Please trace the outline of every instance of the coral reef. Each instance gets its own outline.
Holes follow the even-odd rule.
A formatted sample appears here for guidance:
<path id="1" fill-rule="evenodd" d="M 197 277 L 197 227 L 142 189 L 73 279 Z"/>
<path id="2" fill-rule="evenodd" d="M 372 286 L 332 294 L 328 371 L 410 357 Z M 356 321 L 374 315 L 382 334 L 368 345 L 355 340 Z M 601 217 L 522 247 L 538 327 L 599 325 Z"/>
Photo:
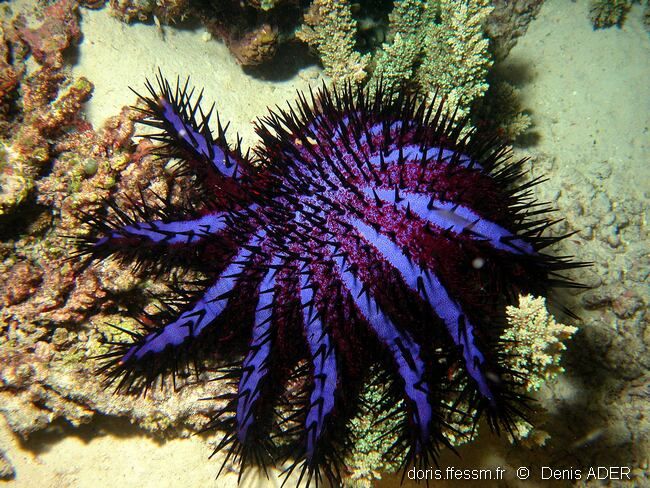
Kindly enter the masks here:
<path id="1" fill-rule="evenodd" d="M 360 83 L 365 80 L 367 72 L 372 71 L 371 86 L 381 78 L 394 87 L 407 81 L 432 97 L 436 88 L 447 95 L 453 104 L 458 106 L 460 116 L 467 114 L 472 103 L 487 90 L 486 75 L 492 63 L 488 51 L 488 40 L 483 35 L 483 26 L 492 9 L 486 0 L 472 0 L 467 2 L 458 0 L 429 1 L 413 0 L 397 0 L 391 13 L 387 40 L 371 59 L 370 54 L 362 55 L 355 50 L 356 23 L 350 14 L 350 3 L 332 0 L 316 0 L 305 17 L 305 25 L 297 36 L 317 50 L 327 73 L 331 76 L 336 84 Z"/>
<path id="2" fill-rule="evenodd" d="M 0 172 L 13 177 L 13 129 L 19 127 L 24 92 L 56 94 L 62 101 L 69 92 L 68 129 L 47 134 L 47 159 L 34 159 L 35 177 L 29 177 L 29 190 L 17 203 L 8 203 L 0 224 L 3 241 L 0 245 L 0 274 L 5 278 L 0 295 L 0 357 L 8 359 L 0 367 L 0 401 L 13 429 L 26 436 L 57 418 L 69 419 L 74 425 L 90 420 L 95 412 L 127 416 L 150 430 L 165 430 L 204 425 L 209 414 L 193 401 L 196 396 L 210 396 L 214 391 L 197 392 L 189 388 L 169 399 L 157 393 L 149 400 L 116 397 L 87 381 L 93 363 L 87 358 L 105 350 L 99 341 L 100 334 L 118 341 L 106 323 L 135 328 L 124 305 L 133 299 L 143 304 L 142 289 L 159 287 L 158 282 L 145 282 L 136 271 L 108 263 L 95 270 L 74 270 L 66 262 L 68 243 L 57 234 L 82 234 L 76 212 L 96 209 L 101 198 L 120 199 L 119 192 L 138 199 L 137 182 L 146 180 L 157 194 L 177 196 L 161 164 L 153 162 L 146 144 L 140 143 L 134 153 L 130 147 L 134 114 L 126 110 L 98 132 L 85 126 L 77 110 L 90 86 L 84 81 L 68 79 L 57 69 L 39 65 L 41 78 L 25 71 L 24 55 L 30 47 L 17 32 L 26 24 L 18 22 L 15 27 L 5 23 L 0 34 Z M 611 452 L 630 452 L 631 443 L 642 445 L 623 462 L 633 464 L 638 477 L 648 476 L 641 452 L 648 453 L 650 432 L 641 417 L 649 418 L 650 377 L 647 373 L 650 342 L 647 313 L 648 240 L 643 203 L 628 195 L 622 198 L 604 188 L 613 163 L 603 164 L 591 173 L 564 167 L 539 155 L 532 160 L 532 172 L 557 174 L 549 184 L 538 190 L 543 199 L 557 200 L 567 220 L 561 231 L 583 230 L 564 246 L 596 263 L 594 269 L 577 272 L 575 277 L 593 288 L 575 301 L 575 308 L 585 320 L 569 358 L 567 379 L 561 378 L 553 396 L 541 388 L 554 428 L 546 427 L 565 448 L 555 448 L 563 459 L 580 460 L 574 448 L 588 448 L 595 458 L 608 464 Z M 378 448 L 373 443 L 354 466 L 357 480 L 374 478 L 387 467 L 376 463 Z M 409 45 L 401 27 L 388 39 L 386 51 L 392 48 L 396 60 L 417 59 L 417 55 L 400 56 Z M 587 439 L 582 436 L 583 429 L 592 426 L 584 417 L 604 426 Z M 63 46 L 55 52 L 42 52 L 42 62 L 56 64 Z M 402 62 L 404 71 L 413 73 L 413 62 Z M 360 438 L 370 429 L 363 422 L 359 424 Z M 0 457 L 0 469 L 12 470 Z M 586 398 L 584 392 L 596 392 L 597 398 Z M 574 402 L 567 412 L 567 396 Z M 584 378 L 575 376 L 586 367 Z M 67 91 L 77 83 L 78 90 Z"/>
<path id="3" fill-rule="evenodd" d="M 22 99 L 22 109 L 18 125 L 8 124 L 7 140 L 0 140 L 0 159 L 2 190 L 0 194 L 0 215 L 7 215 L 27 199 L 33 189 L 37 178 L 50 159 L 51 144 L 48 140 L 58 136 L 71 127 L 83 128 L 84 121 L 79 116 L 79 110 L 84 101 L 88 99 L 92 91 L 92 85 L 82 77 L 67 86 L 63 85 L 63 76 L 53 68 L 44 66 L 26 77 L 21 85 L 24 95 Z"/>
<path id="4" fill-rule="evenodd" d="M 633 4 L 638 3 L 644 4 L 643 22 L 646 28 L 650 31 L 650 0 L 592 0 L 590 4 L 589 15 L 592 22 L 595 28 L 605 28 L 615 26 L 621 27 L 625 19 Z"/>
<path id="5" fill-rule="evenodd" d="M 525 460 L 538 468 L 541 459 L 558 458 L 577 467 L 616 463 L 631 467 L 637 478 L 633 483 L 641 484 L 648 483 L 647 454 L 650 448 L 650 406 L 649 399 L 650 337 L 648 322 L 648 295 L 647 282 L 650 271 L 650 252 L 645 197 L 629 192 L 635 176 L 629 179 L 614 174 L 619 160 L 603 161 L 598 163 L 565 165 L 545 154 L 529 154 L 532 178 L 550 174 L 550 180 L 538 189 L 539 198 L 549 201 L 556 201 L 564 220 L 554 232 L 580 231 L 555 251 L 564 254 L 579 254 L 594 266 L 573 272 L 573 277 L 588 286 L 589 290 L 572 298 L 567 305 L 580 316 L 580 329 L 571 342 L 562 362 L 566 372 L 557 378 L 550 389 L 545 384 L 536 395 L 545 411 L 542 428 L 553 435 L 542 451 L 529 444 L 532 451 L 511 450 L 510 457 L 513 465 Z"/>
<path id="6" fill-rule="evenodd" d="M 573 326 L 569 326 L 556 322 L 552 315 L 547 311 L 545 297 L 519 296 L 518 307 L 510 306 L 506 308 L 508 327 L 501 336 L 504 344 L 504 353 L 508 355 L 515 379 L 522 391 L 528 394 L 536 392 L 544 385 L 555 380 L 564 370 L 560 365 L 563 352 L 567 349 L 565 344 L 578 329 Z M 539 409 L 535 414 L 536 421 L 534 430 L 529 422 L 517 421 L 513 441 L 525 439 L 538 444 L 543 444 L 548 436 L 539 426 L 544 424 Z"/>
<path id="7" fill-rule="evenodd" d="M 277 49 L 278 33 L 270 24 L 264 24 L 247 32 L 240 38 L 229 43 L 231 51 L 239 63 L 246 66 L 261 64 L 275 55 Z"/>
<path id="8" fill-rule="evenodd" d="M 381 78 L 390 87 L 406 84 L 432 97 L 437 88 L 445 94 L 458 106 L 460 115 L 467 115 L 488 88 L 487 75 L 492 63 L 486 31 L 495 38 L 492 48 L 498 59 L 504 57 L 539 9 L 542 0 L 519 0 L 515 2 L 497 2 L 495 7 L 486 0 L 395 0 L 387 13 L 380 10 L 392 4 L 365 6 L 345 0 L 314 0 L 310 2 L 287 1 L 211 2 L 188 4 L 181 15 L 200 19 L 213 36 L 225 42 L 238 62 L 244 66 L 260 65 L 272 59 L 282 45 L 297 39 L 306 43 L 319 58 L 327 74 L 336 86 L 368 84 L 373 87 Z M 128 20 L 149 17 L 153 3 L 111 0 L 111 6 L 119 17 Z M 156 2 L 155 7 L 166 12 L 155 15 L 164 24 L 173 16 L 168 10 L 174 2 Z M 510 127 L 521 126 L 524 118 L 514 113 Z M 517 133 L 514 129 L 504 134 Z"/>
<path id="9" fill-rule="evenodd" d="M 62 54 L 64 49 L 79 39 L 80 33 L 78 22 L 78 2 L 74 0 L 57 0 L 56 2 L 46 7 L 43 12 L 44 22 L 37 28 L 30 28 L 25 24 L 25 18 L 19 18 L 13 23 L 18 30 L 18 34 L 24 42 L 28 45 L 31 52 L 37 62 L 45 67 L 58 68 L 62 66 L 63 58 Z"/>
<path id="10" fill-rule="evenodd" d="M 445 0 L 440 2 L 440 22 L 428 30 L 424 43 L 427 59 L 423 61 L 417 72 L 419 84 L 426 87 L 437 87 L 446 95 L 453 105 L 458 107 L 460 116 L 466 115 L 473 102 L 484 94 L 488 87 L 486 80 L 488 71 L 492 64 L 488 51 L 489 41 L 482 35 L 483 25 L 492 9 L 488 0 Z"/>
<path id="11" fill-rule="evenodd" d="M 3 27 L 0 43 L 6 52 L 23 53 L 28 48 L 41 67 L 27 76 L 18 56 L 18 69 L 6 62 L 0 67 L 3 90 L 0 94 L 4 107 L 2 122 L 0 128 L 0 216 L 10 213 L 27 199 L 34 187 L 35 181 L 49 160 L 52 144 L 48 141 L 61 135 L 67 130 L 73 128 L 84 129 L 84 122 L 79 114 L 80 106 L 89 98 L 93 86 L 83 78 L 66 85 L 60 70 L 62 62 L 62 51 L 79 37 L 76 1 L 60 0 L 45 9 L 46 18 L 38 28 L 27 28 L 25 17 L 19 16 L 10 24 Z M 19 89 L 23 92 L 20 104 L 15 101 Z"/>
<path id="12" fill-rule="evenodd" d="M 567 343 L 578 328 L 557 323 L 547 310 L 544 297 L 519 296 L 518 306 L 507 306 L 508 326 L 501 337 L 505 345 L 503 353 L 509 357 L 513 372 L 522 374 L 517 380 L 519 392 L 530 396 L 542 387 L 555 381 L 563 371 L 560 362 Z M 345 486 L 356 487 L 370 487 L 374 480 L 381 479 L 382 474 L 397 472 L 405 454 L 390 451 L 395 439 L 385 432 L 393 432 L 397 421 L 395 415 L 378 416 L 376 405 L 380 405 L 385 394 L 385 386 L 371 382 L 362 393 L 364 403 L 368 406 L 353 422 L 353 432 L 355 440 L 355 453 L 347 461 L 350 471 Z M 531 424 L 521 421 L 516 422 L 511 440 L 525 443 L 529 446 L 542 446 L 549 435 L 539 427 L 544 425 L 544 409 L 538 407 L 534 417 L 536 425 L 533 429 Z M 460 446 L 475 439 L 477 431 L 470 418 L 459 411 L 448 419 L 450 424 L 444 435 L 452 446 Z M 450 406 L 454 404 L 454 398 L 450 396 L 447 400 Z M 461 410 L 470 406 L 455 406 Z"/>
<path id="13" fill-rule="evenodd" d="M 383 405 L 387 386 L 380 383 L 376 375 L 371 374 L 372 380 L 364 388 L 361 393 L 361 400 L 365 406 L 351 422 L 351 433 L 355 449 L 345 460 L 348 471 L 344 481 L 344 485 L 351 488 L 370 488 L 375 480 L 381 479 L 383 474 L 398 472 L 404 453 L 395 455 L 387 454 L 391 448 L 398 440 L 397 430 L 402 419 L 397 414 L 403 406 L 398 404 L 393 405 L 386 412 Z"/>
<path id="14" fill-rule="evenodd" d="M 475 109 L 475 126 L 496 133 L 508 140 L 513 141 L 528 130 L 532 124 L 532 118 L 521 105 L 519 91 L 516 87 L 506 81 L 498 81 L 490 86 L 484 97 Z"/>
<path id="15" fill-rule="evenodd" d="M 52 32 L 58 41 L 39 43 L 26 27 L 26 18 L 16 17 L 3 23 L 1 44 L 14 54 L 12 61 L 0 65 L 4 91 L 0 127 L 2 182 L 0 226 L 0 272 L 3 277 L 0 292 L 0 409 L 15 432 L 25 437 L 60 417 L 75 425 L 89 421 L 96 411 L 108 414 L 129 416 L 145 428 L 153 430 L 183 429 L 182 419 L 193 425 L 208 421 L 187 391 L 170 401 L 159 394 L 149 399 L 116 398 L 99 383 L 86 381 L 95 368 L 90 358 L 102 350 L 99 340 L 108 327 L 105 322 L 128 325 L 125 304 L 142 298 L 141 287 L 156 287 L 154 281 L 143 284 L 134 271 L 126 272 L 113 262 L 96 269 L 82 269 L 69 261 L 71 248 L 68 236 L 86 233 L 79 220 L 80 212 L 92 211 L 114 192 L 119 192 L 122 198 L 134 198 L 139 194 L 137 182 L 148 181 L 149 187 L 159 195 L 180 198 L 180 190 L 172 196 L 169 175 L 153 161 L 148 143 L 132 147 L 133 124 L 138 114 L 128 109 L 110 120 L 97 132 L 83 119 L 82 106 L 91 94 L 92 84 L 83 78 L 70 79 L 58 63 L 67 44 L 61 39 L 77 39 L 62 33 L 76 31 L 76 3 L 61 0 L 55 4 L 54 14 L 33 31 Z M 34 68 L 27 69 L 26 55 L 36 50 Z M 19 180 L 21 185 L 6 185 Z M 129 293 L 129 299 L 119 299 Z"/>
<path id="16" fill-rule="evenodd" d="M 390 86 L 396 86 L 414 79 L 415 70 L 422 57 L 426 55 L 423 51 L 424 47 L 427 20 L 435 16 L 430 10 L 432 4 L 423 2 L 419 0 L 398 0 L 389 16 L 389 29 L 387 39 L 375 56 L 375 65 L 369 85 L 374 86 L 381 78 Z M 425 93 L 431 90 L 426 89 Z"/>
<path id="17" fill-rule="evenodd" d="M 222 39 L 229 48 L 238 62 L 244 66 L 252 66 L 265 63 L 273 59 L 280 45 L 291 41 L 294 37 L 294 31 L 299 23 L 301 10 L 300 2 L 291 0 L 279 1 L 265 0 L 261 2 L 254 1 L 246 2 L 227 1 L 193 5 L 192 15 L 199 19 L 215 38 Z"/>

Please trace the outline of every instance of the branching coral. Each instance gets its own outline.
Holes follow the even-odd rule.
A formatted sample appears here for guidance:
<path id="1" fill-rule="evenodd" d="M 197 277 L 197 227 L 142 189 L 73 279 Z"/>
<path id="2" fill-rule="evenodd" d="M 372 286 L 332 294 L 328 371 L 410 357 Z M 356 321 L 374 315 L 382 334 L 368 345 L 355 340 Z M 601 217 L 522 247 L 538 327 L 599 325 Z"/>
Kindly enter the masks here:
<path id="1" fill-rule="evenodd" d="M 489 41 L 482 35 L 482 26 L 491 11 L 488 0 L 442 0 L 440 4 L 440 22 L 433 26 L 425 37 L 425 49 L 428 57 L 422 63 L 418 72 L 419 85 L 423 87 L 437 87 L 448 96 L 453 105 L 458 105 L 460 115 L 467 114 L 473 101 L 482 96 L 488 87 L 486 80 L 487 73 L 492 64 L 488 52 Z"/>
<path id="2" fill-rule="evenodd" d="M 566 349 L 564 342 L 570 338 L 578 329 L 574 327 L 558 323 L 546 309 L 545 298 L 528 296 L 520 296 L 518 307 L 508 306 L 506 310 L 509 326 L 502 336 L 506 353 L 512 353 L 512 366 L 515 371 L 521 373 L 525 380 L 522 386 L 525 391 L 532 392 L 536 391 L 545 383 L 564 371 L 560 364 L 562 352 Z"/>
<path id="3" fill-rule="evenodd" d="M 624 21 L 633 4 L 638 3 L 645 4 L 643 16 L 643 21 L 646 28 L 650 30 L 650 0 L 592 0 L 590 4 L 589 15 L 592 22 L 595 28 L 607 28 L 615 25 L 620 27 Z"/>
<path id="4" fill-rule="evenodd" d="M 543 385 L 563 372 L 560 362 L 562 354 L 566 349 L 565 344 L 578 328 L 559 323 L 547 312 L 545 298 L 529 296 L 519 296 L 518 307 L 510 306 L 506 309 L 508 326 L 501 337 L 504 345 L 503 353 L 510 358 L 510 367 L 522 377 L 515 379 L 519 384 L 519 392 L 528 395 L 538 390 Z M 391 432 L 391 425 L 386 425 L 387 421 L 372 415 L 372 406 L 382 399 L 384 387 L 373 383 L 363 391 L 364 402 L 371 407 L 353 420 L 353 430 L 356 439 L 354 456 L 345 462 L 352 468 L 348 479 L 350 486 L 371 486 L 372 480 L 380 478 L 382 473 L 395 472 L 401 461 L 400 455 L 388 456 L 381 454 L 388 452 L 394 440 L 384 433 Z M 456 405 L 453 395 L 446 400 L 450 410 L 446 421 L 449 427 L 444 434 L 451 446 L 459 446 L 473 440 L 477 435 L 476 427 L 471 420 L 471 415 L 461 414 L 463 410 L 472 411 L 467 404 Z M 515 424 L 517 439 L 526 439 L 528 443 L 542 444 L 548 435 L 542 430 L 533 430 L 529 424 L 520 421 Z M 397 422 L 394 416 L 386 415 L 393 422 Z"/>
<path id="5" fill-rule="evenodd" d="M 500 81 L 491 85 L 484 98 L 484 103 L 481 104 L 476 112 L 477 117 L 477 125 L 497 132 L 508 140 L 514 140 L 531 126 L 532 122 L 531 116 L 523 111 L 520 100 L 519 90 L 508 82 Z"/>
<path id="6" fill-rule="evenodd" d="M 394 405 L 386 412 L 380 405 L 385 402 L 386 388 L 375 379 L 365 387 L 361 394 L 362 401 L 366 406 L 351 422 L 351 431 L 355 447 L 354 452 L 350 454 L 345 463 L 350 473 L 346 477 L 346 486 L 357 488 L 364 488 L 373 486 L 374 481 L 382 478 L 382 474 L 396 472 L 399 468 L 404 453 L 398 453 L 394 455 L 386 455 L 390 448 L 398 439 L 397 431 L 400 422 L 404 420 L 395 414 L 400 411 L 401 405 Z"/>
<path id="7" fill-rule="evenodd" d="M 349 81 L 357 83 L 364 81 L 363 70 L 369 70 L 374 66 L 370 83 L 374 84 L 380 78 L 393 87 L 408 81 L 423 92 L 432 96 L 436 88 L 445 93 L 453 104 L 459 106 L 460 115 L 466 114 L 474 100 L 481 96 L 487 88 L 486 75 L 492 63 L 488 51 L 488 41 L 483 34 L 483 25 L 491 10 L 488 0 L 428 0 L 397 0 L 391 14 L 388 40 L 375 55 L 371 64 L 369 55 L 361 55 L 354 50 L 354 39 L 356 24 L 351 17 L 349 3 L 331 0 L 316 0 L 305 18 L 308 27 L 304 27 L 298 36 L 318 50 L 327 73 L 339 84 Z"/>
<path id="8" fill-rule="evenodd" d="M 623 22 L 627 13 L 630 9 L 632 4 L 632 0 L 592 0 L 590 7 L 590 16 L 595 28 L 601 28 L 610 27 L 614 25 L 620 26 Z"/>
<path id="9" fill-rule="evenodd" d="M 92 85 L 84 77 L 67 84 L 60 69 L 62 61 L 62 51 L 79 37 L 76 2 L 60 0 L 45 9 L 46 18 L 38 28 L 28 28 L 23 17 L 16 18 L 13 23 L 2 29 L 2 34 L 0 54 L 4 51 L 4 63 L 0 63 L 0 80 L 3 80 L 0 94 L 4 107 L 0 129 L 0 215 L 7 215 L 28 198 L 34 187 L 35 181 L 49 160 L 52 149 L 51 140 L 63 134 L 70 128 L 84 128 L 85 124 L 79 110 L 92 92 Z M 22 52 L 28 48 L 40 66 L 32 73 L 26 76 L 24 66 L 18 61 L 17 67 L 8 63 L 7 51 Z M 15 103 L 19 87 L 23 96 L 19 103 Z"/>
<path id="10" fill-rule="evenodd" d="M 308 12 L 305 16 L 305 24 L 297 34 L 298 38 L 308 43 L 318 51 L 327 74 L 332 77 L 336 84 L 343 84 L 350 82 L 357 84 L 363 81 L 367 75 L 366 71 L 370 56 L 360 54 L 354 50 L 356 27 L 357 23 L 352 17 L 349 3 L 335 0 L 314 0 Z"/>
<path id="11" fill-rule="evenodd" d="M 412 80 L 416 67 L 423 56 L 426 22 L 429 17 L 426 4 L 420 0 L 397 0 L 389 17 L 390 21 L 388 42 L 384 44 L 375 57 L 375 67 L 370 83 L 373 87 L 381 78 L 390 86 L 396 86 L 407 80 Z"/>
<path id="12" fill-rule="evenodd" d="M 519 382 L 522 392 L 532 393 L 538 390 L 546 383 L 553 380 L 556 376 L 565 371 L 560 364 L 562 355 L 566 348 L 565 343 L 579 329 L 575 327 L 558 323 L 547 310 L 544 297 L 520 296 L 518 307 L 508 306 L 506 310 L 509 326 L 504 332 L 501 338 L 504 342 L 504 353 L 508 355 L 512 370 L 521 375 L 514 380 Z M 542 431 L 533 431 L 530 425 L 523 422 L 518 422 L 516 436 L 520 438 L 532 438 L 533 442 L 541 443 L 545 442 L 546 434 Z"/>

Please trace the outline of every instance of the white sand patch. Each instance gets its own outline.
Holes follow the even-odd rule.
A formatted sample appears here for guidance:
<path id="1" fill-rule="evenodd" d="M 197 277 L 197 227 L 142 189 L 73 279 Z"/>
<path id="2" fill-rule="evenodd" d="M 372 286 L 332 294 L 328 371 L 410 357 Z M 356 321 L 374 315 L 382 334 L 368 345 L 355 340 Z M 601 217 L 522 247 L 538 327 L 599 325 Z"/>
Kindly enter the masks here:
<path id="1" fill-rule="evenodd" d="M 538 17 L 531 25 L 527 33 L 513 49 L 505 63 L 504 70 L 519 73 L 515 78 L 521 78 L 522 105 L 532 111 L 534 130 L 540 137 L 533 151 L 555 156 L 561 165 L 585 169 L 586 165 L 607 161 L 613 169 L 610 181 L 620 187 L 621 191 L 650 192 L 650 36 L 642 24 L 642 6 L 635 5 L 621 28 L 594 30 L 588 16 L 589 1 L 568 2 L 563 0 L 547 0 Z"/>
<path id="2" fill-rule="evenodd" d="M 232 129 L 229 140 L 234 141 L 234 132 L 239 131 L 247 144 L 251 144 L 255 139 L 252 122 L 255 118 L 266 114 L 268 107 L 295 99 L 295 90 L 308 88 L 305 78 L 310 77 L 314 86 L 320 85 L 318 70 L 314 67 L 305 68 L 306 74 L 299 74 L 281 82 L 264 81 L 245 74 L 221 41 L 211 39 L 209 33 L 201 27 L 191 30 L 166 26 L 159 30 L 155 26 L 138 23 L 128 25 L 111 16 L 108 8 L 96 11 L 81 8 L 82 17 L 81 26 L 84 38 L 79 48 L 78 62 L 73 68 L 74 76 L 86 76 L 95 84 L 95 90 L 86 110 L 87 117 L 96 129 L 100 127 L 106 118 L 119 113 L 122 106 L 133 104 L 137 99 L 128 86 L 143 94 L 147 94 L 144 84 L 146 77 L 153 81 L 159 67 L 167 78 L 174 83 L 178 75 L 183 82 L 190 75 L 190 86 L 197 87 L 196 94 L 204 88 L 203 108 L 207 110 L 214 101 L 223 123 L 230 121 Z"/>

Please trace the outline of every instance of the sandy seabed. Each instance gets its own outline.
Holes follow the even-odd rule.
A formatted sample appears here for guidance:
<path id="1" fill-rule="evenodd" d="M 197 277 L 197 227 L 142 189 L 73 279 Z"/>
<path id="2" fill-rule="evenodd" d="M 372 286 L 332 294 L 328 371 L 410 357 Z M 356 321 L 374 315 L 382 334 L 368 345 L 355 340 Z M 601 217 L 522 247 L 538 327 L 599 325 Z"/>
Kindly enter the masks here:
<path id="1" fill-rule="evenodd" d="M 641 24 L 641 7 L 635 5 L 623 27 L 594 31 L 588 19 L 588 1 L 547 0 L 539 15 L 499 69 L 521 89 L 522 104 L 532 115 L 534 126 L 527 152 L 542 154 L 568 175 L 573 171 L 588 172 L 590 165 L 607 165 L 609 174 L 603 188 L 615 204 L 617 197 L 632 196 L 643 203 L 646 224 L 650 182 L 650 37 Z M 229 120 L 248 145 L 255 141 L 251 122 L 269 106 L 294 99 L 295 90 L 321 83 L 320 70 L 313 66 L 294 69 L 284 81 L 265 81 L 245 74 L 221 43 L 213 42 L 203 30 L 154 29 L 144 25 L 127 26 L 110 17 L 107 11 L 82 10 L 83 41 L 76 54 L 74 74 L 88 77 L 95 85 L 95 92 L 87 108 L 87 118 L 98 128 L 106 117 L 117 114 L 122 106 L 135 101 L 127 86 L 138 87 L 160 67 L 168 76 L 191 75 L 194 85 L 205 88 L 205 100 L 216 100 L 222 120 Z M 121 420 L 99 419 L 79 429 L 60 427 L 19 442 L 0 418 L 0 443 L 16 470 L 16 478 L 5 485 L 13 487 L 168 487 L 237 486 L 235 473 L 215 480 L 220 460 L 207 461 L 211 451 L 204 437 L 158 441 Z M 504 465 L 499 450 L 506 441 L 493 439 L 484 440 L 462 451 L 462 459 L 446 455 L 440 464 L 475 467 Z M 243 486 L 279 486 L 280 481 L 250 478 Z M 381 486 L 395 486 L 396 479 L 381 481 Z"/>

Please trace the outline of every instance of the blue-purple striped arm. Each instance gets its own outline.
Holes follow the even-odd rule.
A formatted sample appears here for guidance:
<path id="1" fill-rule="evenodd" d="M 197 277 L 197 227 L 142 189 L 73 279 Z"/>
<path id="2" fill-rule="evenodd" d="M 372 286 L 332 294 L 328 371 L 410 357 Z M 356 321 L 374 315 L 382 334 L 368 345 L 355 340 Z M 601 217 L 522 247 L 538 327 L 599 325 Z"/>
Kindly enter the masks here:
<path id="1" fill-rule="evenodd" d="M 260 285 L 260 292 L 255 315 L 251 341 L 249 347 L 249 351 L 243 362 L 242 369 L 242 376 L 239 382 L 236 414 L 238 439 L 242 444 L 246 441 L 249 429 L 254 420 L 253 412 L 260 395 L 260 388 L 268 372 L 268 361 L 271 350 L 271 324 L 275 293 L 277 266 L 281 263 L 281 259 L 277 257 L 272 260 L 272 269 L 266 273 Z"/>
<path id="2" fill-rule="evenodd" d="M 433 416 L 429 395 L 430 391 L 429 386 L 425 379 L 425 365 L 420 356 L 420 347 L 407 332 L 400 331 L 383 311 L 369 293 L 364 293 L 363 283 L 349 270 L 344 268 L 345 264 L 343 256 L 334 256 L 335 267 L 356 305 L 369 324 L 371 328 L 382 344 L 388 348 L 397 367 L 399 375 L 404 383 L 404 391 L 412 406 L 412 421 L 417 427 L 420 444 L 418 448 L 427 441 L 431 431 L 431 424 Z"/>
<path id="3" fill-rule="evenodd" d="M 464 314 L 459 304 L 451 298 L 434 273 L 422 270 L 412 262 L 390 238 L 376 231 L 372 227 L 357 219 L 351 219 L 350 222 L 364 238 L 367 242 L 371 243 L 390 264 L 400 272 L 407 285 L 429 303 L 437 316 L 443 321 L 450 336 L 456 345 L 461 347 L 466 371 L 475 382 L 481 395 L 489 401 L 494 403 L 494 395 L 490 387 L 489 381 L 483 369 L 485 358 L 475 341 L 474 332 L 475 327 Z M 417 286 L 420 280 L 423 286 Z"/>
<path id="4" fill-rule="evenodd" d="M 424 194 L 411 193 L 403 191 L 399 192 L 400 200 L 395 202 L 395 191 L 387 189 L 376 189 L 364 188 L 364 192 L 369 199 L 373 199 L 375 193 L 381 200 L 393 202 L 402 210 L 408 209 L 425 221 L 442 230 L 449 229 L 458 234 L 469 231 L 468 235 L 473 238 L 485 240 L 496 249 L 516 254 L 523 254 L 532 255 L 536 253 L 532 245 L 519 238 L 503 227 L 487 219 L 481 217 L 468 207 L 445 201 L 432 199 Z"/>
<path id="5" fill-rule="evenodd" d="M 420 163 L 422 159 L 447 163 L 451 162 L 453 158 L 457 158 L 457 162 L 460 166 L 477 168 L 483 170 L 482 166 L 468 156 L 463 154 L 458 154 L 457 151 L 434 146 L 426 148 L 423 153 L 421 144 L 408 144 L 401 146 L 401 153 L 404 161 L 411 162 Z M 386 164 L 391 164 L 397 162 L 400 156 L 400 148 L 395 145 L 393 145 L 383 159 Z M 382 123 L 377 123 L 368 128 L 367 132 L 372 138 L 381 136 L 384 131 L 384 127 Z M 400 131 L 404 123 L 398 120 L 392 123 L 388 129 L 391 135 L 395 136 L 396 132 Z M 369 162 L 375 166 L 379 166 L 381 159 L 377 153 L 369 158 Z M 367 142 L 367 136 L 364 132 L 359 139 L 357 146 L 360 150 Z M 338 142 L 341 137 L 347 137 L 347 135 L 342 135 L 341 130 L 337 125 L 334 141 Z M 344 116 L 343 121 L 344 126 L 349 123 L 349 116 Z M 350 142 L 357 144 L 354 140 Z"/>
<path id="6" fill-rule="evenodd" d="M 245 262 L 249 261 L 252 252 L 243 248 L 231 261 L 215 282 L 195 304 L 192 308 L 182 313 L 177 319 L 158 330 L 147 335 L 142 342 L 133 345 L 122 359 L 122 363 L 132 359 L 139 360 L 149 353 L 156 354 L 161 352 L 168 347 L 178 347 L 187 340 L 198 336 L 208 326 L 221 315 L 228 303 L 231 294 L 236 284 Z M 249 246 L 257 246 L 265 234 L 261 231 L 248 242 Z"/>
<path id="7" fill-rule="evenodd" d="M 222 147 L 220 144 L 208 141 L 204 135 L 193 127 L 193 124 L 186 120 L 184 116 L 175 111 L 173 104 L 163 97 L 158 100 L 162 109 L 160 115 L 173 131 L 168 130 L 169 135 L 183 142 L 200 158 L 204 158 L 210 162 L 215 170 L 225 177 L 232 178 L 236 178 L 237 164 L 236 159 L 228 156 L 227 152 L 231 152 L 228 147 Z"/>
<path id="8" fill-rule="evenodd" d="M 307 435 L 306 442 L 306 459 L 312 459 L 319 441 L 325 427 L 325 421 L 334 408 L 337 379 L 336 357 L 332 338 L 325 329 L 321 316 L 316 311 L 314 291 L 310 285 L 308 275 L 303 273 L 300 278 L 301 292 L 301 302 L 303 309 L 303 318 L 307 342 L 311 356 L 313 368 L 314 385 L 310 397 L 310 403 L 305 423 Z"/>
<path id="9" fill-rule="evenodd" d="M 177 245 L 196 244 L 208 236 L 213 236 L 226 228 L 224 212 L 214 212 L 192 220 L 167 222 L 161 221 L 142 222 L 128 225 L 115 229 L 95 242 L 92 247 L 97 248 L 113 242 L 119 243 L 122 239 L 137 239 L 141 244 L 164 245 Z"/>

